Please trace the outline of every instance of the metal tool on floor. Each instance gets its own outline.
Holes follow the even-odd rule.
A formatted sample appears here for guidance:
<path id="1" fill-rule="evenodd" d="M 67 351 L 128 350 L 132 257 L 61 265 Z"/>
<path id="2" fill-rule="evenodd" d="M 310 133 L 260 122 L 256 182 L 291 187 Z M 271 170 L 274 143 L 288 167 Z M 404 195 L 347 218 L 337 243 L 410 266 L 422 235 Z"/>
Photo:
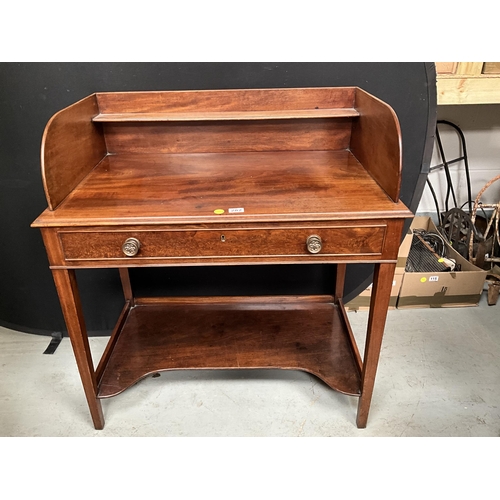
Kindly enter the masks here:
<path id="1" fill-rule="evenodd" d="M 471 259 L 471 244 L 479 248 L 480 253 L 484 248 L 484 230 L 488 224 L 488 218 L 482 204 L 473 205 L 471 184 L 466 141 L 462 130 L 455 124 L 446 120 L 438 120 L 436 127 L 436 142 L 442 163 L 430 168 L 430 172 L 443 168 L 445 173 L 447 188 L 444 203 L 445 212 L 441 212 L 435 191 L 429 179 L 427 179 L 427 184 L 433 197 L 436 207 L 439 222 L 438 229 L 452 247 L 465 258 L 473 263 Z M 463 162 L 467 185 L 467 201 L 459 207 L 449 168 L 452 164 Z M 448 160 L 445 153 L 441 138 L 439 125 L 445 125 L 452 128 L 457 134 L 459 139 L 459 147 L 462 154 L 455 158 Z M 476 215 L 479 208 L 484 216 Z M 453 201 L 453 205 L 450 209 L 450 195 Z M 467 211 L 463 209 L 467 204 Z"/>
<path id="2" fill-rule="evenodd" d="M 445 272 L 458 270 L 456 262 L 448 257 L 446 249 L 446 244 L 442 236 L 436 233 L 422 230 L 414 230 L 412 243 L 407 260 L 405 272 Z"/>
<path id="3" fill-rule="evenodd" d="M 500 202 L 491 204 L 482 203 L 481 199 L 485 191 L 495 183 L 500 180 L 500 175 L 497 175 L 485 184 L 478 194 L 474 203 L 472 214 L 472 221 L 474 222 L 477 215 L 477 210 L 479 206 L 488 209 L 493 209 L 486 228 L 479 243 L 475 243 L 472 237 L 469 238 L 469 249 L 470 261 L 477 266 L 483 268 L 490 267 L 490 271 L 485 279 L 488 286 L 488 305 L 496 305 L 500 292 L 500 267 L 496 264 L 500 263 L 500 233 L 499 229 L 500 213 Z"/>

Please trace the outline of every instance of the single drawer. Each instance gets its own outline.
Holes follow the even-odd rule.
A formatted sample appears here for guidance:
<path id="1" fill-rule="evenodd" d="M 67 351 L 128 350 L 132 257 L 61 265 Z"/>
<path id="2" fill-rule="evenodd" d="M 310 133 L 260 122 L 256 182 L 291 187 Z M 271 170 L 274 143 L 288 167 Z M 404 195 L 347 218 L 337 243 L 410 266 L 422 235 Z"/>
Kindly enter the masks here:
<path id="1" fill-rule="evenodd" d="M 60 231 L 59 235 L 64 255 L 66 261 L 81 260 L 131 259 L 137 260 L 146 259 L 232 258 L 278 256 L 308 256 L 312 258 L 316 256 L 380 255 L 383 248 L 386 226 L 371 226 L 313 227 L 292 227 L 265 229 L 259 228 L 189 229 L 130 231 L 76 231 L 70 230 Z"/>

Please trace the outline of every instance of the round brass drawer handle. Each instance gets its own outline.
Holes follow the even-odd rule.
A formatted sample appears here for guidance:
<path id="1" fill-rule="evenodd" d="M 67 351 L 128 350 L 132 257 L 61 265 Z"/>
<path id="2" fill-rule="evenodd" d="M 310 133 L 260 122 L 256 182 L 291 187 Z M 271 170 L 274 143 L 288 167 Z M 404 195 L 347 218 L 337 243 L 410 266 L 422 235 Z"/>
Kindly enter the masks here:
<path id="1" fill-rule="evenodd" d="M 129 238 L 123 243 L 122 248 L 122 250 L 125 255 L 129 257 L 133 257 L 136 256 L 139 251 L 141 246 L 140 241 L 135 238 Z"/>
<path id="2" fill-rule="evenodd" d="M 312 235 L 307 238 L 306 245 L 307 245 L 307 249 L 310 253 L 315 254 L 320 252 L 322 248 L 322 241 L 320 237 L 316 235 Z"/>

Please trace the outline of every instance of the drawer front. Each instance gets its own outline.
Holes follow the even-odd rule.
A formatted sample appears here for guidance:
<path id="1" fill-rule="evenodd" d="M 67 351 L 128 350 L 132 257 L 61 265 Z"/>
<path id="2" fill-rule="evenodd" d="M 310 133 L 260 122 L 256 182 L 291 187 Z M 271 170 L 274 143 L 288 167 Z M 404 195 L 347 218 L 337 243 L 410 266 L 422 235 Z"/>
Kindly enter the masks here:
<path id="1" fill-rule="evenodd" d="M 344 227 L 324 227 L 260 229 L 195 229 L 133 231 L 60 231 L 59 235 L 64 255 L 65 261 L 82 260 L 131 259 L 136 260 L 149 259 L 229 258 L 278 256 L 308 256 L 312 258 L 316 256 L 378 255 L 382 254 L 386 226 L 346 226 Z M 128 241 L 128 247 L 123 245 Z"/>

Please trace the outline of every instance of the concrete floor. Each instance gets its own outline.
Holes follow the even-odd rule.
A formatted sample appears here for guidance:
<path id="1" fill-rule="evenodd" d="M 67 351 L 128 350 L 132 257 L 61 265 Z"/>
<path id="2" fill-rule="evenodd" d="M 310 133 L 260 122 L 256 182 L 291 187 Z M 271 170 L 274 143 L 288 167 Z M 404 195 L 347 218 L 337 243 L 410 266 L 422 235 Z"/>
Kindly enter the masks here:
<path id="1" fill-rule="evenodd" d="M 357 399 L 337 393 L 309 374 L 285 370 L 163 372 L 160 377 L 149 377 L 120 395 L 102 402 L 107 426 L 101 431 L 95 431 L 92 425 L 69 341 L 66 337 L 53 355 L 42 354 L 51 339 L 0 328 L 0 436 L 9 436 L 226 436 L 235 437 L 258 436 L 320 436 L 388 436 L 486 436 L 499 437 L 500 430 L 500 304 L 488 307 L 484 293 L 479 307 L 465 308 L 390 310 L 367 429 L 357 429 L 355 425 Z M 367 316 L 365 312 L 350 313 L 350 320 L 361 349 Z M 104 348 L 107 338 L 92 337 L 91 344 L 96 360 Z"/>

